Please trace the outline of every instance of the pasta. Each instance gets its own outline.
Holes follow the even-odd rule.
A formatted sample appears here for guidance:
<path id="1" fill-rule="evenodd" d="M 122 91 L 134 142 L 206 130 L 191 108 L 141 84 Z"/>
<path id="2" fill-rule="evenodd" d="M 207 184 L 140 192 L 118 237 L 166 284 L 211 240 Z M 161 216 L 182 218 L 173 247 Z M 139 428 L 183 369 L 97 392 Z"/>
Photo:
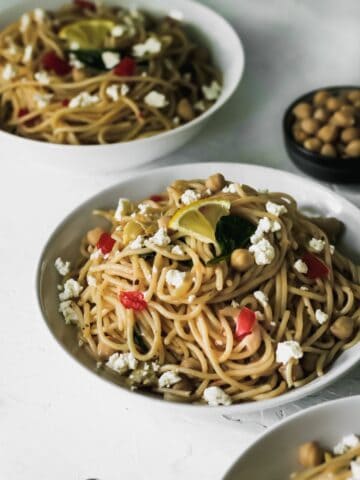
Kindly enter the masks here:
<path id="1" fill-rule="evenodd" d="M 360 304 L 360 268 L 340 253 L 334 244 L 342 226 L 336 219 L 310 219 L 302 214 L 293 198 L 283 193 L 260 192 L 246 185 L 227 182 L 220 173 L 203 180 L 176 180 L 162 193 L 134 204 L 127 199 L 120 199 L 117 209 L 93 212 L 109 221 L 111 226 L 108 232 L 98 228 L 89 231 L 83 241 L 78 266 L 70 271 L 70 266 L 59 258 L 57 268 L 65 276 L 60 298 L 60 309 L 67 322 L 77 323 L 81 341 L 99 362 L 123 376 L 132 388 L 146 388 L 162 395 L 167 399 L 207 403 L 213 405 L 273 398 L 293 388 L 300 387 L 323 375 L 340 353 L 359 342 Z"/>
<path id="2" fill-rule="evenodd" d="M 221 74 L 213 64 L 208 50 L 192 39 L 179 20 L 168 17 L 156 19 L 144 12 L 116 7 L 98 5 L 82 0 L 75 0 L 73 4 L 65 6 L 54 12 L 39 9 L 23 14 L 21 18 L 0 31 L 0 128 L 8 132 L 31 139 L 60 144 L 104 144 L 145 138 L 165 132 L 189 122 L 210 108 L 221 94 Z"/>

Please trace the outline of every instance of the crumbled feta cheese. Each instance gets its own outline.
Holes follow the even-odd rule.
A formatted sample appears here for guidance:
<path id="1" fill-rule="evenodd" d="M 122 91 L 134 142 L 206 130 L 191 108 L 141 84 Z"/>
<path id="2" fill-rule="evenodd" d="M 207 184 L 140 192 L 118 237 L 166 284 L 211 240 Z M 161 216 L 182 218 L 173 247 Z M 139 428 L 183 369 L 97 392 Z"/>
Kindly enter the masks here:
<path id="1" fill-rule="evenodd" d="M 74 41 L 73 40 L 70 44 L 70 49 L 72 50 L 76 50 L 80 49 L 80 44 L 78 42 Z"/>
<path id="2" fill-rule="evenodd" d="M 159 371 L 160 367 L 159 363 L 156 360 L 155 362 L 151 362 L 151 365 L 154 372 L 155 372 Z"/>
<path id="3" fill-rule="evenodd" d="M 116 38 L 118 38 L 124 35 L 126 31 L 126 27 L 123 25 L 116 25 L 112 28 L 111 33 L 111 35 Z"/>
<path id="4" fill-rule="evenodd" d="M 205 105 L 206 104 L 202 101 L 199 101 L 194 104 L 194 109 L 201 112 L 204 112 L 206 108 Z"/>
<path id="5" fill-rule="evenodd" d="M 203 393 L 203 397 L 206 402 L 207 402 L 209 406 L 216 406 L 223 405 L 227 406 L 231 404 L 232 402 L 231 397 L 219 387 L 215 386 L 213 386 L 205 389 Z"/>
<path id="6" fill-rule="evenodd" d="M 226 193 L 230 193 L 235 194 L 237 193 L 237 189 L 236 184 L 233 183 L 226 186 L 222 189 L 222 192 Z"/>
<path id="7" fill-rule="evenodd" d="M 91 95 L 86 91 L 84 91 L 79 94 L 71 99 L 69 103 L 69 107 L 72 108 L 88 107 L 99 102 L 99 96 L 95 95 Z"/>
<path id="8" fill-rule="evenodd" d="M 174 9 L 169 11 L 168 16 L 169 17 L 180 22 L 181 21 L 183 20 L 184 16 L 183 12 L 179 11 L 181 10 L 176 10 Z"/>
<path id="9" fill-rule="evenodd" d="M 53 94 L 47 94 L 35 93 L 33 97 L 36 104 L 37 108 L 42 109 L 47 107 L 53 97 Z"/>
<path id="10" fill-rule="evenodd" d="M 233 300 L 231 302 L 231 307 L 234 308 L 239 308 L 240 306 L 240 305 L 237 301 Z"/>
<path id="11" fill-rule="evenodd" d="M 354 448 L 358 446 L 360 442 L 359 438 L 355 435 L 354 434 L 350 434 L 345 436 L 344 436 L 339 443 L 334 446 L 333 451 L 335 455 L 341 455 L 345 453 L 350 449 Z"/>
<path id="12" fill-rule="evenodd" d="M 32 57 L 33 48 L 32 45 L 27 45 L 24 50 L 24 52 L 22 60 L 23 63 L 27 63 L 31 61 Z"/>
<path id="13" fill-rule="evenodd" d="M 186 276 L 186 272 L 183 272 L 175 269 L 171 269 L 166 272 L 165 280 L 166 279 L 167 284 L 176 288 L 178 288 L 182 285 L 184 281 Z"/>
<path id="14" fill-rule="evenodd" d="M 8 64 L 5 65 L 2 71 L 2 78 L 5 80 L 10 80 L 16 76 L 17 72 L 16 68 L 12 65 L 8 63 Z"/>
<path id="15" fill-rule="evenodd" d="M 196 296 L 192 294 L 193 295 L 189 295 L 188 300 L 189 302 L 193 302 L 195 300 Z"/>
<path id="16" fill-rule="evenodd" d="M 131 201 L 125 198 L 120 198 L 118 202 L 118 205 L 114 215 L 115 220 L 120 221 L 121 221 L 123 217 L 128 215 L 131 211 Z"/>
<path id="17" fill-rule="evenodd" d="M 119 94 L 119 86 L 115 84 L 108 86 L 105 91 L 107 96 L 110 98 L 115 102 L 119 100 L 120 95 Z"/>
<path id="18" fill-rule="evenodd" d="M 302 286 L 301 285 L 300 290 L 305 291 L 309 291 L 309 288 L 306 286 Z"/>
<path id="19" fill-rule="evenodd" d="M 188 189 L 182 194 L 180 199 L 183 204 L 188 205 L 198 200 L 201 196 L 201 195 L 193 190 L 189 189 Z"/>
<path id="20" fill-rule="evenodd" d="M 75 323 L 78 321 L 78 317 L 75 310 L 74 309 L 71 305 L 71 300 L 66 300 L 68 301 L 64 301 L 60 302 L 59 307 L 59 311 L 64 317 L 66 325 L 67 324 Z"/>
<path id="21" fill-rule="evenodd" d="M 217 81 L 213 80 L 211 84 L 208 86 L 202 86 L 202 91 L 204 95 L 205 98 L 210 101 L 217 100 L 221 93 L 222 88 L 220 84 Z"/>
<path id="22" fill-rule="evenodd" d="M 54 265 L 60 275 L 64 276 L 68 274 L 70 270 L 71 263 L 68 261 L 66 261 L 64 262 L 61 257 L 56 258 Z"/>
<path id="23" fill-rule="evenodd" d="M 172 122 L 174 126 L 178 126 L 180 123 L 180 118 L 177 116 L 173 118 L 172 121 Z"/>
<path id="24" fill-rule="evenodd" d="M 162 45 L 161 43 L 158 39 L 154 37 L 150 37 L 143 43 L 134 45 L 133 48 L 133 55 L 137 57 L 141 57 L 147 54 L 155 54 L 160 52 L 161 50 Z"/>
<path id="25" fill-rule="evenodd" d="M 286 207 L 283 205 L 277 204 L 273 202 L 269 201 L 266 204 L 266 211 L 271 214 L 278 217 L 288 211 Z"/>
<path id="26" fill-rule="evenodd" d="M 172 247 L 171 252 L 172 254 L 179 255 L 184 255 L 184 252 L 180 245 L 174 245 L 176 246 Z"/>
<path id="27" fill-rule="evenodd" d="M 147 77 L 147 75 L 148 75 L 146 71 L 143 71 L 141 74 L 142 77 Z"/>
<path id="28" fill-rule="evenodd" d="M 118 373 L 123 374 L 129 370 L 133 370 L 137 368 L 138 362 L 131 352 L 128 353 L 115 353 L 111 355 L 106 363 L 107 366 Z"/>
<path id="29" fill-rule="evenodd" d="M 130 89 L 128 85 L 126 84 L 122 84 L 120 87 L 120 92 L 121 96 L 126 96 L 130 91 Z"/>
<path id="30" fill-rule="evenodd" d="M 85 66 L 83 62 L 82 62 L 77 58 L 76 54 L 72 53 L 70 53 L 69 58 L 69 64 L 73 67 L 77 69 L 81 69 Z"/>
<path id="31" fill-rule="evenodd" d="M 64 291 L 59 294 L 59 299 L 62 301 L 67 300 L 78 297 L 83 289 L 83 287 L 75 280 L 71 278 L 66 281 L 64 285 Z"/>
<path id="32" fill-rule="evenodd" d="M 170 244 L 171 240 L 169 236 L 168 236 L 165 228 L 162 227 L 158 229 L 158 231 L 150 238 L 149 239 L 149 243 L 152 244 L 162 247 L 164 247 Z"/>
<path id="33" fill-rule="evenodd" d="M 39 23 L 42 23 L 44 21 L 45 17 L 45 11 L 41 8 L 35 8 L 33 12 L 35 21 Z"/>
<path id="34" fill-rule="evenodd" d="M 309 242 L 309 246 L 312 252 L 320 253 L 324 249 L 325 245 L 325 241 L 324 241 L 320 239 L 312 238 Z"/>
<path id="35" fill-rule="evenodd" d="M 260 229 L 265 233 L 273 232 L 272 233 L 282 230 L 281 229 L 281 225 L 279 221 L 269 219 L 268 217 L 264 217 L 259 220 L 258 228 Z"/>
<path id="36" fill-rule="evenodd" d="M 166 99 L 165 95 L 162 94 L 154 90 L 151 90 L 144 98 L 144 100 L 146 104 L 155 108 L 163 108 L 168 105 L 168 101 Z"/>
<path id="37" fill-rule="evenodd" d="M 324 324 L 328 319 L 328 314 L 327 314 L 320 309 L 316 309 L 315 313 L 315 317 L 317 321 L 320 325 Z"/>
<path id="38" fill-rule="evenodd" d="M 106 69 L 111 69 L 115 67 L 120 61 L 120 54 L 115 52 L 110 51 L 106 51 L 101 54 L 101 56 L 102 60 Z"/>
<path id="39" fill-rule="evenodd" d="M 89 286 L 96 286 L 96 278 L 92 275 L 88 274 L 86 278 L 87 282 Z"/>
<path id="40" fill-rule="evenodd" d="M 50 78 L 46 71 L 40 71 L 39 72 L 35 72 L 34 77 L 36 81 L 43 85 L 48 85 L 50 82 Z"/>
<path id="41" fill-rule="evenodd" d="M 140 235 L 138 235 L 133 241 L 129 243 L 128 248 L 132 250 L 136 250 L 142 248 L 144 245 L 144 236 Z"/>
<path id="42" fill-rule="evenodd" d="M 292 358 L 299 359 L 303 357 L 303 352 L 300 345 L 297 341 L 289 340 L 291 341 L 286 341 L 278 343 L 276 353 L 276 363 L 287 364 Z"/>
<path id="43" fill-rule="evenodd" d="M 253 294 L 256 300 L 264 307 L 265 307 L 268 305 L 269 299 L 268 297 L 263 291 L 259 290 L 254 292 L 253 293 Z"/>
<path id="44" fill-rule="evenodd" d="M 300 273 L 305 274 L 308 272 L 308 268 L 305 262 L 300 259 L 298 259 L 294 264 L 294 269 Z"/>
<path id="45" fill-rule="evenodd" d="M 20 31 L 23 33 L 27 30 L 30 24 L 31 19 L 30 18 L 29 14 L 26 13 L 22 15 L 20 19 Z"/>
<path id="46" fill-rule="evenodd" d="M 266 265 L 271 263 L 275 257 L 275 249 L 268 240 L 263 238 L 249 248 L 250 252 L 254 253 L 256 265 Z"/>
<path id="47" fill-rule="evenodd" d="M 335 246 L 331 244 L 329 246 L 331 256 L 332 255 L 334 255 L 335 251 Z"/>
<path id="48" fill-rule="evenodd" d="M 358 456 L 353 462 L 352 460 L 350 464 L 352 476 L 351 480 L 360 480 L 360 456 Z"/>
<path id="49" fill-rule="evenodd" d="M 142 215 L 146 215 L 147 214 L 149 209 L 150 209 L 150 205 L 146 204 L 142 204 L 142 203 L 138 205 L 138 209 L 140 214 Z"/>
<path id="50" fill-rule="evenodd" d="M 169 388 L 173 385 L 181 381 L 181 377 L 174 372 L 172 371 L 167 371 L 162 374 L 158 380 L 158 384 L 159 388 Z"/>
<path id="51" fill-rule="evenodd" d="M 93 251 L 90 256 L 90 259 L 97 259 L 102 257 L 102 253 L 100 249 L 97 249 Z"/>

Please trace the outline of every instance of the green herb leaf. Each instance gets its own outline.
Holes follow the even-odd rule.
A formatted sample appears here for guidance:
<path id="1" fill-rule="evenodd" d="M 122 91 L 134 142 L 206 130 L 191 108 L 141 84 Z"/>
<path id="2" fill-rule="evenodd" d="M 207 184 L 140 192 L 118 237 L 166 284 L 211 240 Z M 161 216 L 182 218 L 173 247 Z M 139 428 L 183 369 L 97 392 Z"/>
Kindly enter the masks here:
<path id="1" fill-rule="evenodd" d="M 249 221 L 241 217 L 234 215 L 228 215 L 220 218 L 216 226 L 215 237 L 221 249 L 221 255 L 212 259 L 208 263 L 208 265 L 216 264 L 230 257 L 231 254 L 235 249 L 244 247 L 248 243 L 251 236 L 257 228 Z"/>
<path id="2" fill-rule="evenodd" d="M 105 65 L 102 59 L 102 53 L 105 51 L 112 51 L 117 52 L 117 50 L 109 49 L 104 50 L 98 49 L 91 50 L 89 49 L 78 49 L 67 52 L 74 55 L 77 59 L 88 67 L 98 70 L 108 70 Z"/>
<path id="3" fill-rule="evenodd" d="M 137 345 L 142 353 L 146 353 L 148 351 L 148 347 L 143 338 L 138 327 L 135 324 L 134 331 L 134 340 Z"/>

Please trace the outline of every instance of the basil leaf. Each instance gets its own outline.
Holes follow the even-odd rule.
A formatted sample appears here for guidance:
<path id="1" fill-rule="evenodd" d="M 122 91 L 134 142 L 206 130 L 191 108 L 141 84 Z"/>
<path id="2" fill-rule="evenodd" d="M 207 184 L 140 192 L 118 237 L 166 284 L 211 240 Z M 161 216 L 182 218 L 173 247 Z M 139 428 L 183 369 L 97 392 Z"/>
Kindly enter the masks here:
<path id="1" fill-rule="evenodd" d="M 241 217 L 234 215 L 228 215 L 220 218 L 216 225 L 215 236 L 218 243 L 221 249 L 221 255 L 212 259 L 208 263 L 208 265 L 216 264 L 227 259 L 235 249 L 244 247 L 248 243 L 251 236 L 255 232 L 256 228 L 251 222 Z"/>
<path id="2" fill-rule="evenodd" d="M 108 70 L 105 65 L 102 59 L 102 52 L 109 51 L 118 52 L 117 50 L 111 49 L 102 50 L 100 49 L 93 50 L 89 49 L 78 49 L 67 52 L 74 55 L 77 59 L 88 67 L 98 70 Z"/>

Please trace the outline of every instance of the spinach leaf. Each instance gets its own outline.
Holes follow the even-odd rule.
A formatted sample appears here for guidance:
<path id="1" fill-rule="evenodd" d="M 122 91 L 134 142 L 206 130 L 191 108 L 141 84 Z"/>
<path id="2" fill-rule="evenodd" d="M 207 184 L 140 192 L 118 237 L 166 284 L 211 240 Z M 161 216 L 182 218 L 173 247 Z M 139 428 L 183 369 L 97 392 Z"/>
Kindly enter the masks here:
<path id="1" fill-rule="evenodd" d="M 244 247 L 249 241 L 250 236 L 255 232 L 256 228 L 252 223 L 245 219 L 235 215 L 228 215 L 220 218 L 216 225 L 215 236 L 218 243 L 221 249 L 221 254 L 208 262 L 208 265 L 216 264 L 230 257 L 233 250 Z"/>

